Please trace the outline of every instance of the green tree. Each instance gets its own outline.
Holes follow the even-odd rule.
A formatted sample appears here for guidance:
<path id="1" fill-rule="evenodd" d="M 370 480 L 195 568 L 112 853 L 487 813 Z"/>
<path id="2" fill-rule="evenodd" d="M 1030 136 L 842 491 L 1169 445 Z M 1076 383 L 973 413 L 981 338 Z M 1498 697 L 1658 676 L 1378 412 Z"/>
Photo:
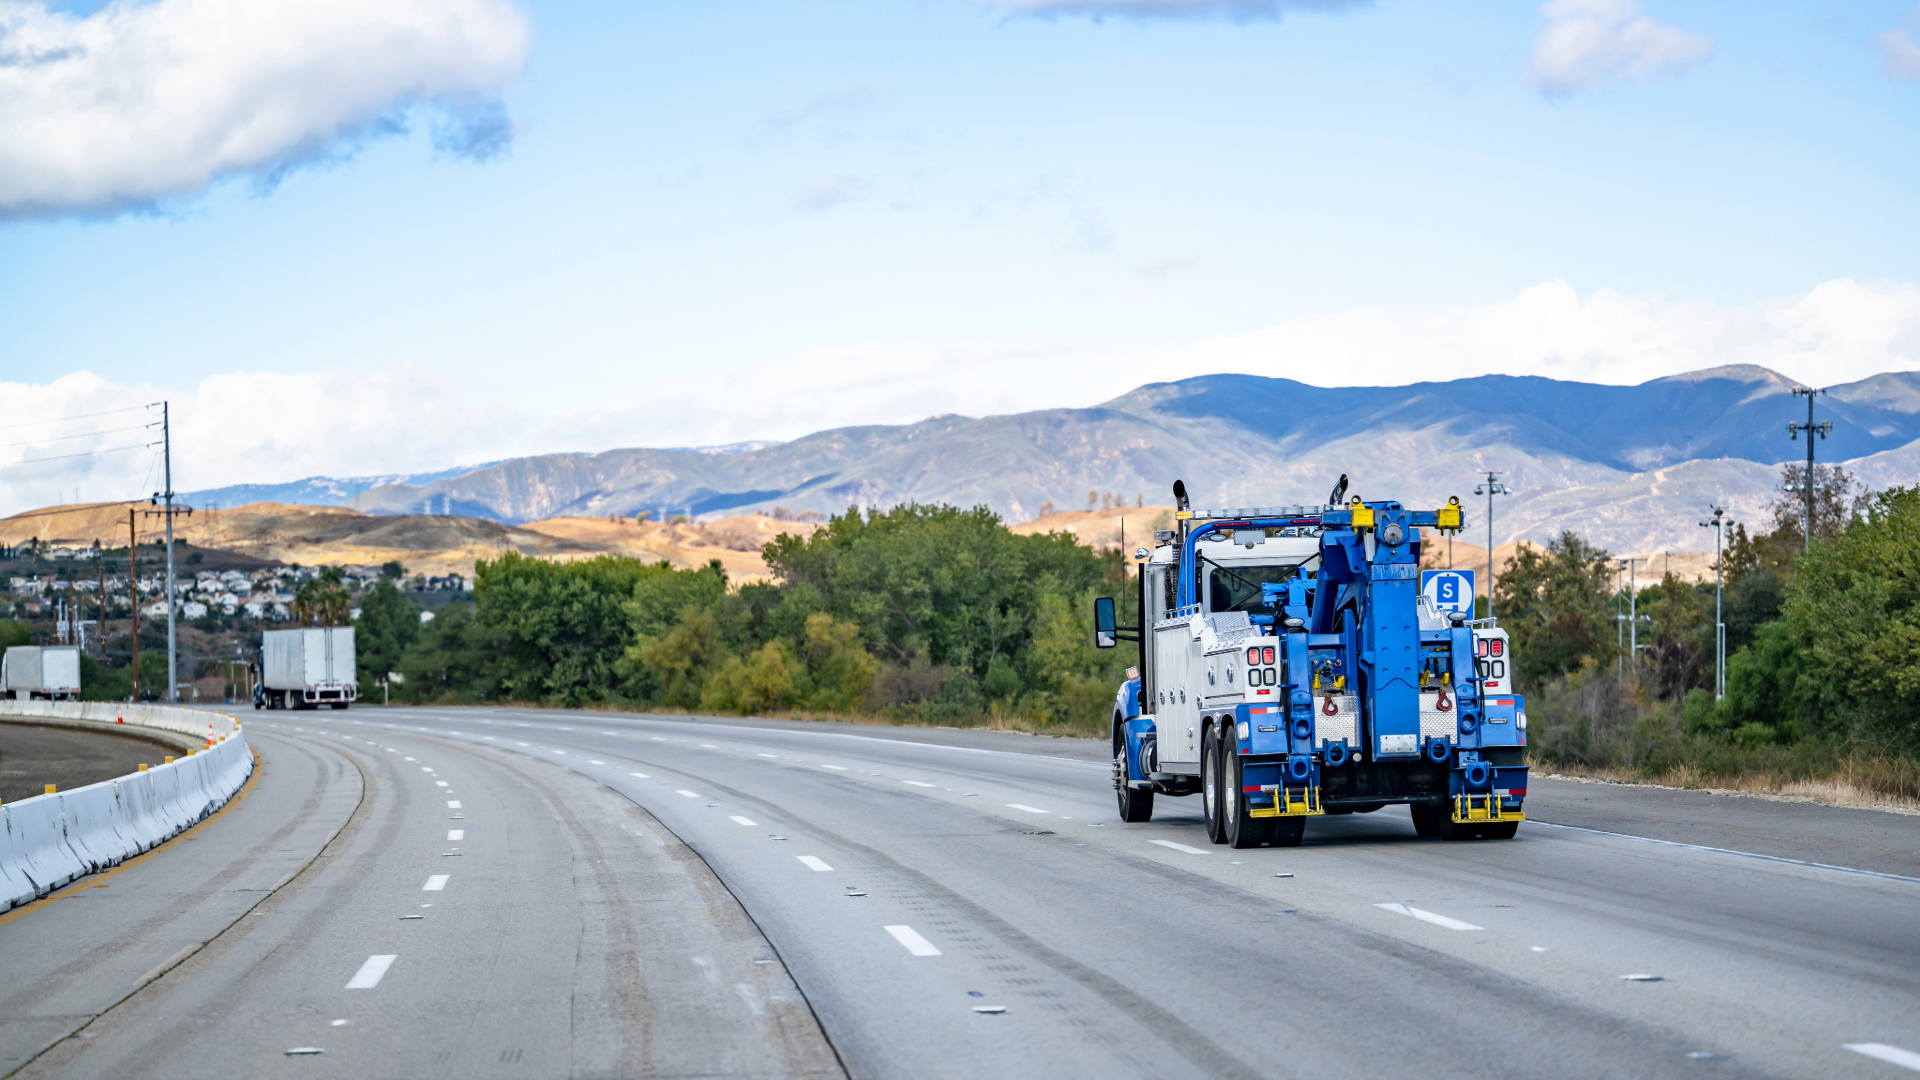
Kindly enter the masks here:
<path id="1" fill-rule="evenodd" d="M 354 622 L 359 683 L 368 692 L 392 672 L 400 671 L 401 660 L 406 650 L 420 636 L 421 626 L 419 608 L 403 596 L 390 580 L 384 578 L 365 594 L 361 602 L 360 615 Z"/>
<path id="2" fill-rule="evenodd" d="M 11 619 L 0 619 L 0 651 L 7 647 L 29 645 L 33 637 L 33 627 L 28 623 Z"/>
<path id="3" fill-rule="evenodd" d="M 502 693 L 515 700 L 546 700 L 571 706 L 618 697 L 616 665 L 633 639 L 629 606 L 638 582 L 649 572 L 645 564 L 635 559 L 609 556 L 567 563 L 531 559 L 510 550 L 498 559 L 478 563 L 475 574 L 476 618 L 483 627 L 497 634 L 501 649 L 496 680 Z"/>
<path id="4" fill-rule="evenodd" d="M 1782 614 L 1807 671 L 1800 691 L 1808 722 L 1815 730 L 1920 751 L 1920 488 L 1898 488 L 1878 494 L 1869 510 L 1829 543 L 1819 543 L 1800 562 L 1793 581 L 1786 588 Z"/>
<path id="5" fill-rule="evenodd" d="M 990 510 L 907 504 L 864 516 L 855 509 L 835 518 L 805 541 L 785 534 L 767 545 L 764 552 L 771 569 L 790 586 L 811 587 L 832 616 L 859 626 L 870 649 L 900 664 L 922 655 L 935 665 L 949 664 L 985 678 L 995 657 L 1015 665 L 1027 641 L 1042 581 L 1050 578 L 1071 595 L 1099 582 L 1102 572 L 1100 557 L 1067 534 L 1019 536 L 1008 531 Z"/>
<path id="6" fill-rule="evenodd" d="M 1494 608 L 1511 636 L 1516 660 L 1516 678 L 1525 686 L 1593 664 L 1610 663 L 1618 650 L 1612 625 L 1612 556 L 1568 530 L 1541 550 L 1524 546 L 1497 582 Z"/>
<path id="7" fill-rule="evenodd" d="M 338 568 L 328 566 L 317 576 L 302 584 L 296 592 L 293 606 L 295 616 L 304 624 L 324 627 L 346 625 L 350 620 L 351 598 L 342 584 L 343 576 Z"/>
<path id="8" fill-rule="evenodd" d="M 405 681 L 391 688 L 397 700 L 422 701 L 477 701 L 492 698 L 498 693 L 497 660 L 500 647 L 498 636 L 476 620 L 473 605 L 461 604 L 444 607 L 434 620 L 419 627 L 418 635 L 406 648 L 397 667 Z"/>

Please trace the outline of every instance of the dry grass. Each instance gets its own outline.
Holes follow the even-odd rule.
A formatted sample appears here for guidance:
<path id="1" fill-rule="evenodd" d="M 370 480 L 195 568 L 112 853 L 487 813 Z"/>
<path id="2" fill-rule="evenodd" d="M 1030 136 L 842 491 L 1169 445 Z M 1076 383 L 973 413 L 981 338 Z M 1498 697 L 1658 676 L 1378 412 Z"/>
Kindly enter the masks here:
<path id="1" fill-rule="evenodd" d="M 1842 760 L 1834 775 L 1823 778 L 1785 777 L 1767 771 L 1736 776 L 1704 775 L 1692 766 L 1683 766 L 1647 777 L 1612 768 L 1584 768 L 1572 773 L 1552 772 L 1537 773 L 1540 778 L 1708 792 L 1714 794 L 1920 815 L 1920 788 L 1913 783 L 1914 765 L 1908 761 L 1855 755 Z"/>

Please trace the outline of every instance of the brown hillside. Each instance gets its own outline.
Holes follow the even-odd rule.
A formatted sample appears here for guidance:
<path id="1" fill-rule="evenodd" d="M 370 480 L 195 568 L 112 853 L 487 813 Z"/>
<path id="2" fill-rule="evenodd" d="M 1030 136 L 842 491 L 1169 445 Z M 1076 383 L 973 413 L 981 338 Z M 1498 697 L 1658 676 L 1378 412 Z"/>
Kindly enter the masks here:
<path id="1" fill-rule="evenodd" d="M 758 580 L 768 575 L 759 549 L 781 531 L 807 536 L 818 526 L 751 515 L 685 525 L 640 524 L 596 518 L 558 518 L 517 527 L 465 516 L 373 515 L 343 508 L 256 502 L 219 511 L 203 510 L 176 519 L 175 541 L 264 560 L 307 565 L 372 565 L 398 560 L 414 573 L 471 575 L 475 562 L 513 550 L 535 558 L 578 559 L 611 552 L 690 568 L 718 558 L 733 580 Z M 128 503 L 41 508 L 0 520 L 0 544 L 15 545 L 31 539 L 62 545 L 124 547 L 128 538 Z M 157 542 L 164 534 L 162 521 L 143 503 L 135 505 L 140 543 Z"/>
<path id="2" fill-rule="evenodd" d="M 614 552 L 653 561 L 664 560 L 678 567 L 701 566 L 717 558 L 732 581 L 765 580 L 769 573 L 760 553 L 764 545 L 782 532 L 807 537 L 820 526 L 811 523 L 784 521 L 761 515 L 744 515 L 705 522 L 673 524 L 593 517 L 559 517 L 528 523 L 524 528 L 599 551 Z"/>

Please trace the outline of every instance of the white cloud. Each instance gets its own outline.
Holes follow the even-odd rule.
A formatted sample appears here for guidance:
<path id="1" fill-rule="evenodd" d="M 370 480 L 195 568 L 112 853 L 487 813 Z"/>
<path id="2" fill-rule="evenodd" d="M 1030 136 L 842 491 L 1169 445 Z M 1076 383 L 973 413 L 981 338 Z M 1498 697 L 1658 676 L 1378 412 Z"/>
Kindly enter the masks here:
<path id="1" fill-rule="evenodd" d="M 200 192 L 222 175 L 272 171 L 323 153 L 416 103 L 444 105 L 452 117 L 436 141 L 444 148 L 482 158 L 498 152 L 505 129 L 495 97 L 524 67 L 531 32 L 524 18 L 504 0 L 119 0 L 82 19 L 51 9 L 44 3 L 0 0 L 0 217 L 107 211 Z"/>
<path id="2" fill-rule="evenodd" d="M 1842 279 L 1821 284 L 1806 294 L 1740 309 L 1598 290 L 1584 298 L 1566 281 L 1545 282 L 1498 303 L 1438 308 L 1366 308 L 1299 320 L 1252 333 L 1207 342 L 1176 353 L 1181 375 L 1207 370 L 1282 375 L 1321 385 L 1394 385 L 1500 373 L 1613 384 L 1633 384 L 1659 377 L 1731 364 L 1758 364 L 1814 386 L 1850 382 L 1886 371 L 1920 368 L 1920 289 L 1912 285 L 1878 286 Z"/>
<path id="3" fill-rule="evenodd" d="M 1683 72 L 1706 61 L 1715 53 L 1712 39 L 1680 29 L 1641 13 L 1637 0 L 1550 0 L 1541 8 L 1547 22 L 1536 41 L 1528 76 L 1529 82 L 1544 94 L 1561 95 L 1592 89 L 1609 82 Z"/>
<path id="4" fill-rule="evenodd" d="M 1285 10 L 1328 10 L 1358 5 L 1366 0 L 979 0 L 985 3 L 1033 15 L 1131 16 L 1145 18 L 1190 18 L 1225 17 L 1233 19 L 1278 18 Z"/>
<path id="5" fill-rule="evenodd" d="M 1888 71 L 1896 77 L 1920 81 L 1920 8 L 1916 8 L 1904 25 L 1888 29 L 1875 37 L 1875 42 L 1886 58 Z"/>
<path id="6" fill-rule="evenodd" d="M 243 483 L 427 471 L 533 453 L 715 444 L 755 438 L 789 438 L 844 425 L 913 422 L 950 411 L 973 416 L 1098 403 L 1142 384 L 1218 372 L 1287 377 L 1319 385 L 1400 385 L 1500 373 L 1624 385 L 1738 362 L 1763 365 L 1800 381 L 1825 386 L 1920 366 L 1920 286 L 1868 284 L 1842 279 L 1753 307 L 1730 308 L 1601 290 L 1583 295 L 1563 281 L 1546 282 L 1494 303 L 1428 308 L 1364 308 L 1290 320 L 1262 330 L 1163 348 L 1144 347 L 1127 336 L 877 339 L 789 353 L 748 369 L 635 358 L 632 384 L 605 383 L 588 409 L 537 411 L 524 405 L 525 393 L 397 363 L 366 373 L 343 368 L 306 373 L 231 372 L 188 387 L 120 386 L 80 372 L 44 384 L 0 383 L 9 412 L 0 436 L 0 514 L 55 502 L 76 488 L 87 501 L 141 497 L 159 487 L 154 457 L 146 450 L 16 463 L 148 442 L 145 431 L 113 431 L 149 419 L 139 411 L 23 428 L 17 417 L 73 417 L 172 399 L 176 488 L 194 490 Z M 91 431 L 93 436 L 55 441 L 52 436 Z"/>

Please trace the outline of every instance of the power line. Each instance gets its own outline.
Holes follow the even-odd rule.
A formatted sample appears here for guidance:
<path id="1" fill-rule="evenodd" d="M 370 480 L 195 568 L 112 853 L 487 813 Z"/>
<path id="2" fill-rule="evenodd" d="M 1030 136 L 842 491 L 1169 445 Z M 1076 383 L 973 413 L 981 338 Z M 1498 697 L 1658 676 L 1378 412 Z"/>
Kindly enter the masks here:
<path id="1" fill-rule="evenodd" d="M 64 417 L 18 424 L 0 425 L 0 430 L 13 430 L 21 428 L 45 426 L 80 419 L 87 419 L 152 408 L 154 403 L 88 414 L 80 414 Z"/>
<path id="2" fill-rule="evenodd" d="M 43 443 L 90 437 L 107 434 L 136 430 L 144 430 L 154 425 L 144 424 L 119 428 L 55 436 L 12 443 L 0 443 L 0 447 L 10 447 L 38 445 Z"/>
<path id="3" fill-rule="evenodd" d="M 0 471 L 10 470 L 29 464 L 94 456 L 139 449 L 150 448 L 152 444 L 133 444 L 133 445 L 65 455 L 58 455 L 39 458 L 27 459 L 8 465 L 0 466 Z"/>

